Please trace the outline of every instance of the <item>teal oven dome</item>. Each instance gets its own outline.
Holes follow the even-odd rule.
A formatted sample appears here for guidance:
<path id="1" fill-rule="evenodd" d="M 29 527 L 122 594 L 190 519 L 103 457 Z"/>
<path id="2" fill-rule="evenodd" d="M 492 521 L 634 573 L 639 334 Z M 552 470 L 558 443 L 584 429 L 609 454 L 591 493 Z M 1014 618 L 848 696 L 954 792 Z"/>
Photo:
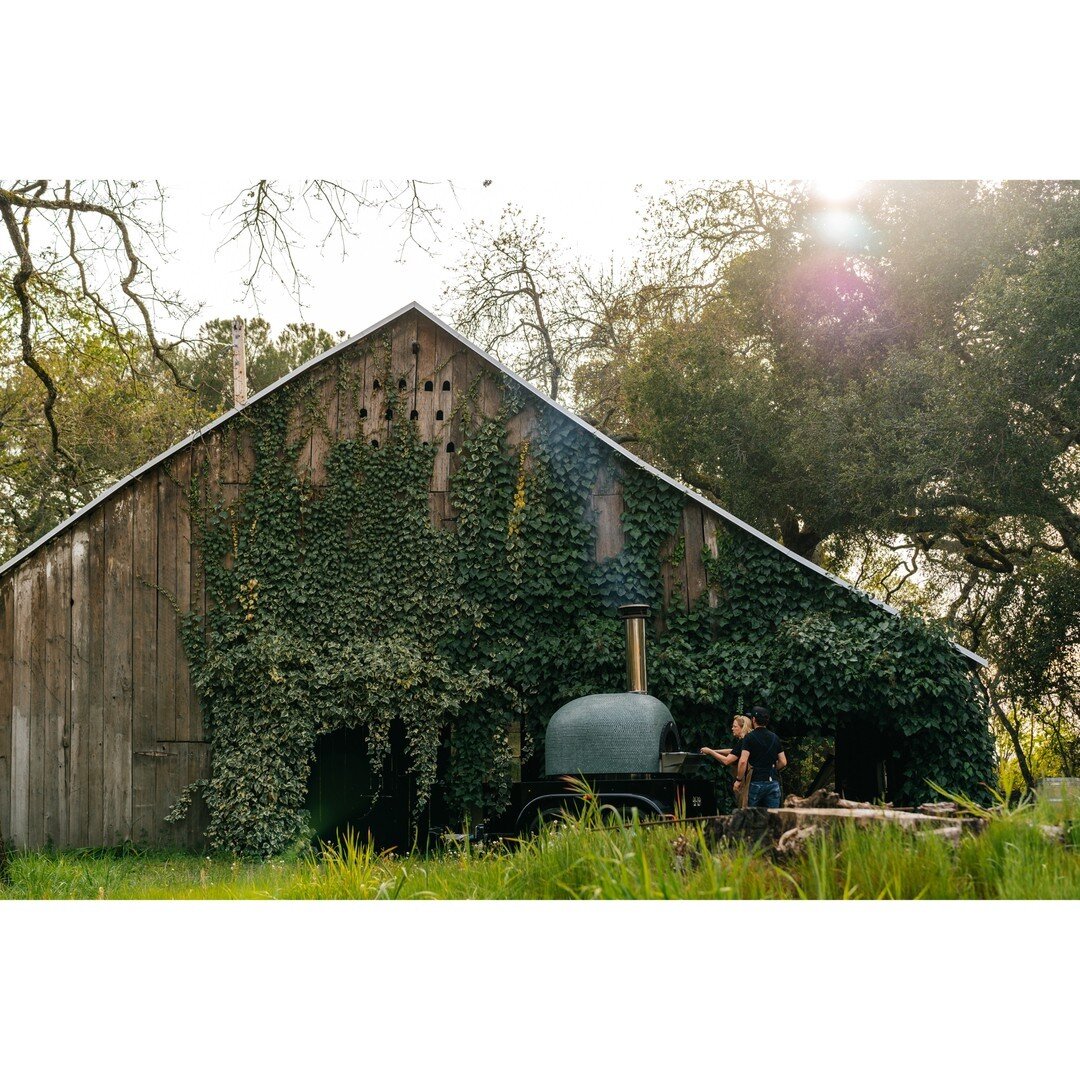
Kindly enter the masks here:
<path id="1" fill-rule="evenodd" d="M 654 774 L 662 772 L 661 754 L 679 750 L 679 738 L 676 726 L 669 710 L 662 702 L 648 694 L 634 692 L 591 695 L 575 699 L 564 705 L 550 718 L 545 739 L 545 772 L 547 776 L 608 774 Z"/>

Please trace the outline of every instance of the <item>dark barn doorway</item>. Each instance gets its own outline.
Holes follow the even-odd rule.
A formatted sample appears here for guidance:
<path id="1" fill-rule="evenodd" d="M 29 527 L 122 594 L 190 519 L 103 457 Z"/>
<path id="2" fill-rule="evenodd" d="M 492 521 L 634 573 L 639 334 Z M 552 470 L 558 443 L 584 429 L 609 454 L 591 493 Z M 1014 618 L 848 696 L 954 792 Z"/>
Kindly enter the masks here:
<path id="1" fill-rule="evenodd" d="M 865 717 L 849 717 L 838 725 L 835 738 L 835 773 L 836 789 L 842 797 L 857 801 L 873 802 L 892 799 L 890 789 L 899 779 L 899 773 L 895 766 L 896 755 L 893 743 L 873 722 Z M 894 775 L 890 778 L 890 764 Z"/>
<path id="2" fill-rule="evenodd" d="M 306 806 L 313 827 L 320 840 L 333 844 L 350 829 L 364 843 L 370 835 L 378 850 L 393 848 L 400 853 L 408 853 L 412 845 L 410 782 L 404 770 L 404 731 L 394 724 L 391 729 L 391 753 L 383 768 L 381 784 L 377 786 L 368 758 L 365 735 L 360 729 L 343 729 L 317 737 L 314 762 L 309 779 Z"/>

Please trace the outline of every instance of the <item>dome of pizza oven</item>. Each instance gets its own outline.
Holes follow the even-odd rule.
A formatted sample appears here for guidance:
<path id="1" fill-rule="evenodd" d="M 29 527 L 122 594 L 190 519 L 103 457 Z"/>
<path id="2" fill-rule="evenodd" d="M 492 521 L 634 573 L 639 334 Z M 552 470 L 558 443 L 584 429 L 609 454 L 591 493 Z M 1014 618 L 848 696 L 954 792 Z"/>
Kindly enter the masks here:
<path id="1" fill-rule="evenodd" d="M 547 776 L 575 775 L 660 773 L 660 753 L 679 750 L 678 732 L 670 711 L 662 702 L 648 694 L 631 692 L 591 695 L 575 699 L 562 706 L 550 719 L 545 738 L 545 772 Z"/>

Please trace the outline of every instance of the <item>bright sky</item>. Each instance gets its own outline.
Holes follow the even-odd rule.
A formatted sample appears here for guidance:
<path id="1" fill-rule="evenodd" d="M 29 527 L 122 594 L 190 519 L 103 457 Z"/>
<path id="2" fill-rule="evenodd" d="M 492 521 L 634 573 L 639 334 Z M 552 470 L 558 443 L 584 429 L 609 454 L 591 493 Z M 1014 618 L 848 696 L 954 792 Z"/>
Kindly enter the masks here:
<path id="1" fill-rule="evenodd" d="M 320 232 L 311 226 L 297 261 L 311 282 L 301 294 L 306 306 L 302 317 L 330 331 L 357 332 L 414 299 L 439 314 L 439 298 L 444 281 L 453 276 L 454 257 L 461 249 L 459 236 L 468 222 L 478 217 L 494 225 L 507 202 L 519 204 L 529 216 L 543 216 L 551 235 L 589 260 L 606 259 L 613 251 L 623 255 L 632 247 L 640 227 L 636 212 L 644 203 L 632 180 L 562 184 L 492 176 L 453 181 L 455 185 L 429 189 L 437 194 L 443 225 L 428 253 L 409 243 L 401 253 L 405 232 L 394 211 L 366 211 L 360 221 L 360 237 L 347 239 L 347 251 L 343 259 L 339 242 L 332 240 L 319 251 Z M 205 303 L 204 318 L 253 317 L 260 313 L 276 331 L 301 315 L 290 292 L 268 278 L 263 281 L 259 303 L 243 297 L 245 249 L 239 244 L 216 250 L 228 233 L 228 218 L 213 214 L 242 188 L 244 179 L 215 183 L 190 181 L 174 183 L 162 176 L 167 193 L 166 213 L 174 253 L 161 272 L 161 280 L 190 300 Z M 304 225 L 305 211 L 299 207 L 292 218 L 298 226 Z"/>

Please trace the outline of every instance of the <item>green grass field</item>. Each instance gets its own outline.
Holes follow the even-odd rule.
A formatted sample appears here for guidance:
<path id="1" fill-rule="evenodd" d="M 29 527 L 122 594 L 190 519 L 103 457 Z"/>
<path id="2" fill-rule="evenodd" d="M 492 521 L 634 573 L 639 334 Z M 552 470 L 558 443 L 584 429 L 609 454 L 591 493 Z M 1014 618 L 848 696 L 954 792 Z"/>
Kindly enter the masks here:
<path id="1" fill-rule="evenodd" d="M 1080 847 L 1048 837 L 1039 824 L 1066 824 L 1066 839 L 1080 840 L 1080 813 L 1067 806 L 1030 805 L 992 815 L 985 832 L 953 842 L 888 826 L 868 828 L 845 827 L 813 839 L 801 854 L 783 862 L 740 846 L 711 851 L 698 827 L 674 824 L 598 829 L 591 818 L 572 821 L 509 848 L 458 847 L 430 857 L 381 855 L 359 843 L 265 861 L 136 850 L 22 853 L 11 857 L 8 885 L 0 885 L 0 899 L 939 899 L 1080 899 Z"/>

